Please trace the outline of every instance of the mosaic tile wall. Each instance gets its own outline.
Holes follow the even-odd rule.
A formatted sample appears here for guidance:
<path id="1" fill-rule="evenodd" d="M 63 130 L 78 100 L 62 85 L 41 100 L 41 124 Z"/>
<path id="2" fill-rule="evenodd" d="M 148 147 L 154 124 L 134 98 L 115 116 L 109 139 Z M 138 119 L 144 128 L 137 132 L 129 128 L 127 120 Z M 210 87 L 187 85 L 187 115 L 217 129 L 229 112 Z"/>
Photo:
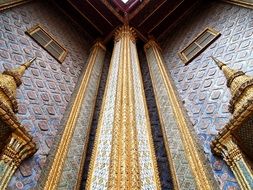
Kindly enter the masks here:
<path id="1" fill-rule="evenodd" d="M 5 68 L 12 68 L 34 56 L 37 56 L 37 61 L 27 70 L 23 79 L 23 83 L 20 87 L 17 94 L 19 105 L 19 110 L 18 117 L 21 122 L 37 142 L 38 150 L 34 156 L 23 163 L 16 172 L 9 185 L 8 189 L 30 189 L 36 185 L 42 169 L 47 165 L 47 157 L 54 142 L 54 139 L 61 127 L 59 124 L 65 111 L 82 69 L 86 62 L 87 57 L 89 53 L 89 37 L 82 33 L 76 26 L 72 26 L 71 22 L 59 11 L 46 1 L 37 1 L 0 12 L 0 69 L 1 73 Z M 59 63 L 38 45 L 28 36 L 24 32 L 29 28 L 38 23 L 42 24 L 53 36 L 69 50 L 68 54 L 65 60 L 62 64 Z"/>
<path id="2" fill-rule="evenodd" d="M 253 56 L 252 52 L 253 34 L 253 11 L 249 9 L 217 1 L 206 1 L 191 15 L 185 20 L 166 37 L 161 42 L 168 72 L 171 74 L 181 98 L 189 115 L 199 139 L 203 145 L 204 151 L 209 160 L 216 178 L 219 183 L 221 189 L 239 189 L 238 185 L 234 176 L 223 160 L 216 157 L 211 153 L 209 143 L 217 133 L 225 124 L 231 116 L 228 110 L 228 103 L 231 97 L 229 90 L 226 86 L 226 81 L 223 74 L 209 57 L 212 55 L 223 61 L 233 68 L 242 70 L 248 74 L 253 76 Z M 221 37 L 210 46 L 187 66 L 183 65 L 176 53 L 181 50 L 207 26 L 214 28 L 221 33 Z"/>

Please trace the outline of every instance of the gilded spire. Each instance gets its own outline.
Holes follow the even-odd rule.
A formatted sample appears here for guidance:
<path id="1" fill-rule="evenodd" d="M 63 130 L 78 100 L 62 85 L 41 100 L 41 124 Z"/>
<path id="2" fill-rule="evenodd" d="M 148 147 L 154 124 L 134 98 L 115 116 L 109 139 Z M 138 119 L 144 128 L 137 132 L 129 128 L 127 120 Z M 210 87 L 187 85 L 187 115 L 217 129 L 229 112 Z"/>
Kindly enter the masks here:
<path id="1" fill-rule="evenodd" d="M 0 119 L 1 137 L 2 137 L 0 145 L 1 148 L 0 153 L 0 168 L 2 168 L 0 179 L 0 189 L 5 189 L 11 177 L 19 166 L 22 161 L 36 152 L 36 145 L 32 139 L 32 138 L 18 120 L 15 114 L 18 110 L 16 98 L 16 92 L 17 86 L 21 85 L 21 78 L 26 70 L 36 58 L 34 58 L 29 61 L 23 64 L 17 68 L 11 70 L 7 70 L 0 74 Z"/>
<path id="2" fill-rule="evenodd" d="M 223 66 L 227 65 L 223 63 L 217 59 L 212 56 L 211 57 L 219 68 L 222 69 L 222 65 Z"/>
<path id="3" fill-rule="evenodd" d="M 223 72 L 227 80 L 227 86 L 230 88 L 232 96 L 232 98 L 230 101 L 229 110 L 232 114 L 235 110 L 236 111 L 241 108 L 244 103 L 247 102 L 248 97 L 249 99 L 249 94 L 253 94 L 251 93 L 253 90 L 253 77 L 246 75 L 244 72 L 235 70 L 230 68 L 225 64 L 219 60 L 211 56 L 211 57 L 215 62 L 217 65 Z"/>
<path id="4" fill-rule="evenodd" d="M 245 74 L 241 71 L 237 71 L 230 68 L 224 63 L 217 59 L 212 56 L 211 57 L 219 68 L 222 70 L 227 80 L 227 86 L 230 87 L 231 85 L 231 84 L 235 78 L 236 77 L 237 77 L 239 73 L 240 75 L 240 76 Z"/>
<path id="5" fill-rule="evenodd" d="M 18 87 L 22 82 L 21 81 L 21 77 L 22 77 L 26 69 L 30 67 L 32 63 L 36 58 L 35 56 L 34 58 L 26 62 L 20 66 L 14 69 L 4 71 L 3 74 L 9 75 L 13 77 Z"/>
<path id="6" fill-rule="evenodd" d="M 21 83 L 21 78 L 23 75 L 25 71 L 32 63 L 36 58 L 34 58 L 29 61 L 28 61 L 17 68 L 9 70 L 4 71 L 2 74 L 0 72 L 0 101 L 9 111 L 16 112 L 18 111 L 17 101 L 16 100 L 16 89 L 22 82 Z"/>

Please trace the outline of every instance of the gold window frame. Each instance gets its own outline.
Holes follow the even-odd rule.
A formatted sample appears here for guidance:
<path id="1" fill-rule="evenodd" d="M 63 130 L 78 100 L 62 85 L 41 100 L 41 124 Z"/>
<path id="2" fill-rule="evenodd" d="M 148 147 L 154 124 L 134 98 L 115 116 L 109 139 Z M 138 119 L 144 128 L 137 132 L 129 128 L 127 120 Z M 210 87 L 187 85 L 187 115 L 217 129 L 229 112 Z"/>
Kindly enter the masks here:
<path id="1" fill-rule="evenodd" d="M 45 50 L 53 57 L 59 62 L 62 63 L 65 59 L 67 55 L 68 52 L 66 48 L 64 48 L 64 46 L 55 39 L 56 38 L 52 36 L 52 35 L 47 32 L 41 24 L 38 24 L 34 26 L 26 31 L 26 34 L 30 36 L 35 42 Z M 40 30 L 43 31 L 50 39 L 49 43 L 51 42 L 55 42 L 63 51 L 60 55 L 59 57 L 54 56 L 50 51 L 46 49 L 46 45 L 44 46 L 38 42 L 38 41 L 33 38 L 32 34 L 33 34 L 38 31 Z"/>
<path id="2" fill-rule="evenodd" d="M 26 3 L 27 3 L 33 0 L 2 0 L 4 1 L 0 1 L 0 11 L 10 8 Z"/>
<path id="3" fill-rule="evenodd" d="M 212 28 L 208 27 L 207 27 L 200 33 L 184 48 L 179 52 L 178 51 L 178 55 L 182 61 L 185 65 L 189 64 L 190 62 L 200 54 L 216 40 L 221 34 L 221 33 Z M 196 43 L 196 41 L 206 33 L 208 32 L 211 33 L 215 37 L 211 40 L 204 46 L 203 47 Z M 191 57 L 192 58 L 188 58 L 184 53 L 185 49 L 186 51 L 190 46 L 195 43 L 200 49 L 199 51 L 195 53 L 196 54 Z"/>

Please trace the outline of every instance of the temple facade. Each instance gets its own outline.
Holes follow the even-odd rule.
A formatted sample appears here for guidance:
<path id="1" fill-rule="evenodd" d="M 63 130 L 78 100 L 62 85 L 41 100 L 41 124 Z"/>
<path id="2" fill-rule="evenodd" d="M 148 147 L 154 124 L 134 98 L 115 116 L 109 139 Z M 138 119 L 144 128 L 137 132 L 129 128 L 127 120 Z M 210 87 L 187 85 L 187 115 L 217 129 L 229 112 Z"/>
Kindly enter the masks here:
<path id="1" fill-rule="evenodd" d="M 252 131 L 253 119 L 253 3 L 249 0 L 182 0 L 124 0 L 5 0 L 0 2 L 0 190 L 28 190 L 32 189 L 45 190 L 69 190 L 138 189 L 149 190 L 164 189 L 179 190 L 200 189 L 249 190 L 253 189 L 253 147 Z"/>

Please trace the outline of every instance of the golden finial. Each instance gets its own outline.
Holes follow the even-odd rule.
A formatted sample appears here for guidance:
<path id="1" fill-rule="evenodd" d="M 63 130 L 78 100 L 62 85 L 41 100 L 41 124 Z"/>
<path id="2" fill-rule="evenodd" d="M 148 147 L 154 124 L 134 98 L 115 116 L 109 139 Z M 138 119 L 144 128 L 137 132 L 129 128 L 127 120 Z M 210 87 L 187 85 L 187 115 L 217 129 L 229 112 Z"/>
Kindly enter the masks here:
<path id="1" fill-rule="evenodd" d="M 237 71 L 233 69 L 232 69 L 229 67 L 224 63 L 216 58 L 215 59 L 212 55 L 211 57 L 219 68 L 222 70 L 227 80 L 227 86 L 230 87 L 232 82 L 234 81 L 235 77 L 236 77 L 240 75 L 245 74 L 241 71 Z"/>
<path id="2" fill-rule="evenodd" d="M 223 72 L 227 80 L 227 85 L 230 89 L 232 95 L 232 99 L 230 101 L 229 110 L 232 114 L 235 111 L 239 110 L 242 106 L 249 98 L 248 93 L 251 97 L 251 95 L 253 91 L 253 77 L 247 75 L 242 71 L 235 70 L 230 68 L 225 64 L 217 59 L 211 56 L 211 57 Z"/>
<path id="3" fill-rule="evenodd" d="M 30 67 L 33 62 L 34 61 L 38 58 L 36 57 L 33 58 L 25 63 L 23 64 L 22 65 L 26 67 L 26 69 Z"/>
<path id="4" fill-rule="evenodd" d="M 13 77 L 15 81 L 17 86 L 19 86 L 22 82 L 21 83 L 21 78 L 23 75 L 26 69 L 30 67 L 33 62 L 36 58 L 35 56 L 34 58 L 26 62 L 20 66 L 14 69 L 4 71 L 3 74 L 9 75 Z"/>
<path id="5" fill-rule="evenodd" d="M 36 57 L 28 61 L 17 68 L 9 70 L 4 71 L 2 74 L 0 72 L 0 102 L 6 106 L 6 108 L 10 110 L 10 111 L 17 112 L 18 110 L 18 108 L 16 98 L 16 92 L 17 86 L 19 86 L 22 82 L 21 83 L 21 78 L 23 75 L 25 71 L 32 63 L 36 58 Z"/>
<path id="6" fill-rule="evenodd" d="M 26 69 L 30 67 L 34 60 L 36 60 L 36 57 L 35 57 L 30 60 L 26 62 L 19 67 L 11 70 L 12 72 L 17 73 L 21 76 L 19 77 L 22 77 Z"/>
<path id="7" fill-rule="evenodd" d="M 221 67 L 226 65 L 220 61 L 212 56 L 211 57 L 219 68 L 221 69 L 223 68 Z"/>

